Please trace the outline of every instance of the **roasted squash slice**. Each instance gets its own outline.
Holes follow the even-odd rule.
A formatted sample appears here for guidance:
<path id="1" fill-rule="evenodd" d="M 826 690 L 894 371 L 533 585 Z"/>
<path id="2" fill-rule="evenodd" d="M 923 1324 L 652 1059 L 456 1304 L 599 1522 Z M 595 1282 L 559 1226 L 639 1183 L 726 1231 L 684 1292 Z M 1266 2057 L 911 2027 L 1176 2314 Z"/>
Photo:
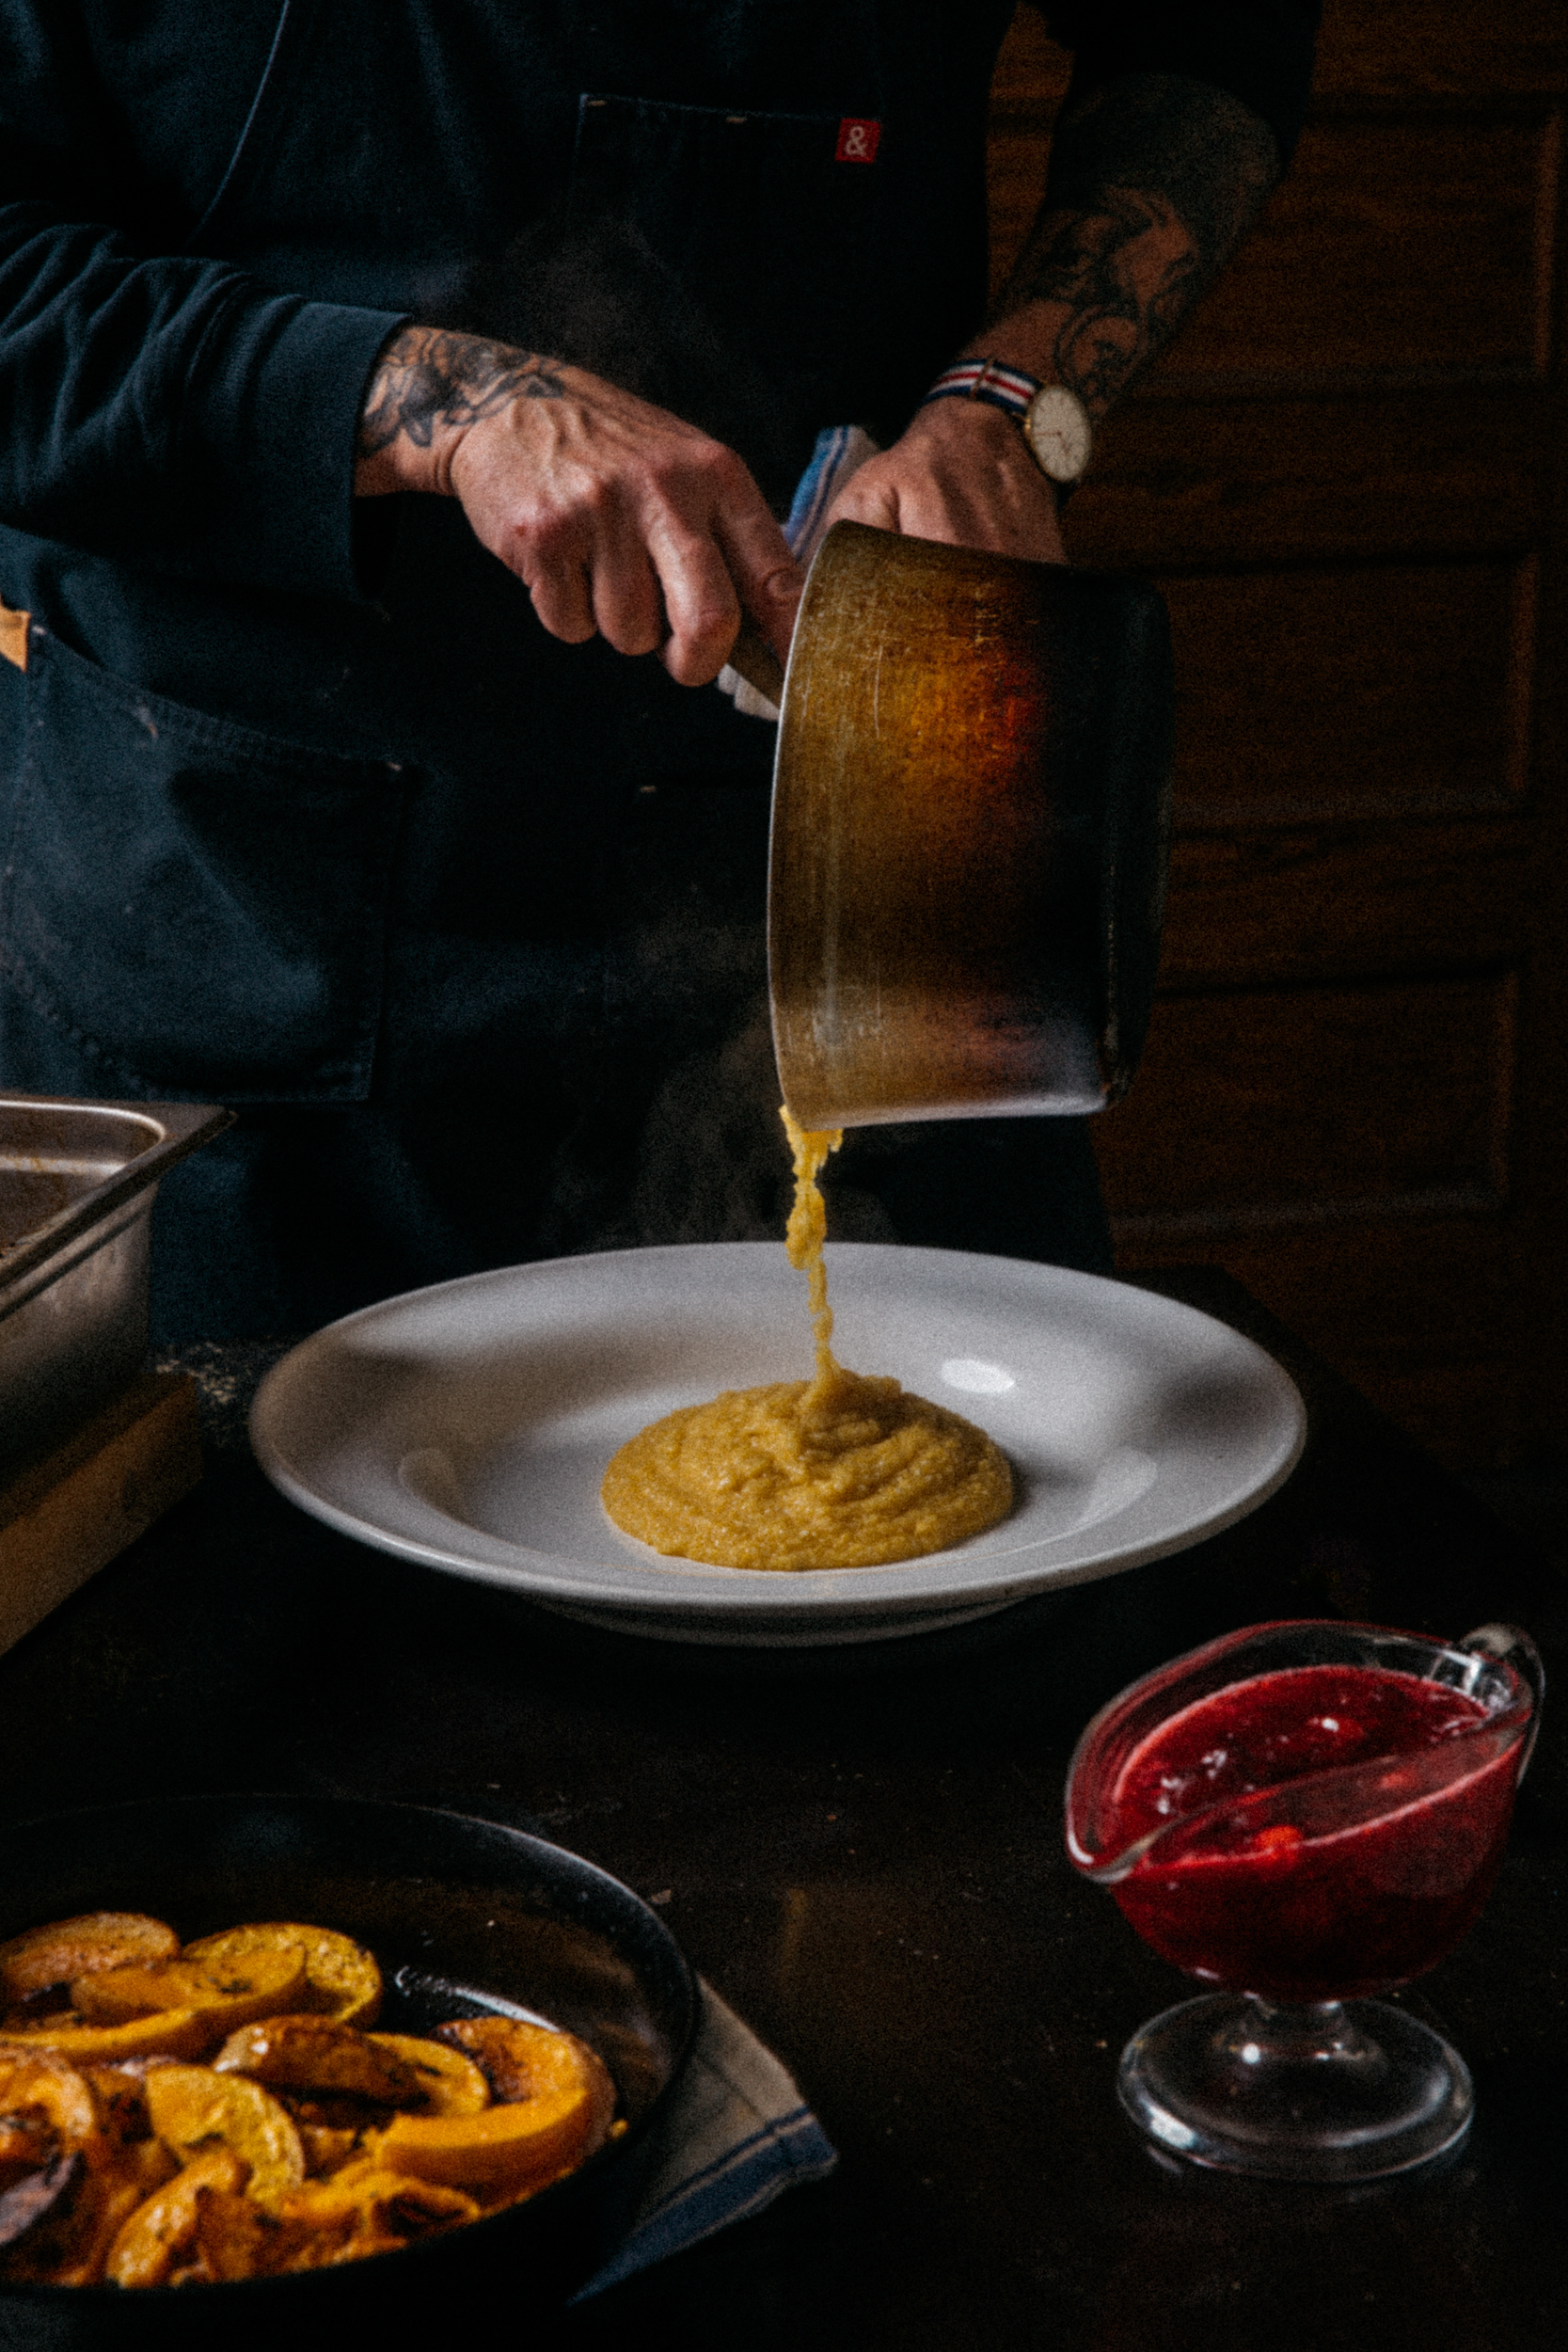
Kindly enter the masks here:
<path id="1" fill-rule="evenodd" d="M 367 2038 L 397 2056 L 412 2072 L 422 2113 L 458 2115 L 476 2113 L 491 2104 L 492 2092 L 483 2072 L 466 2052 L 428 2038 L 378 2032 Z"/>
<path id="2" fill-rule="evenodd" d="M 514 2197 L 530 2194 L 583 2162 L 605 2138 L 614 2111 L 614 2088 L 600 2059 L 574 2035 L 512 2021 L 497 2021 L 511 2034 L 518 2080 L 528 2081 L 527 2096 L 466 2116 L 397 2116 L 383 2130 L 366 2135 L 367 2152 L 377 2165 L 429 2180 Z"/>
<path id="3" fill-rule="evenodd" d="M 145 1915 L 103 1912 L 40 1926 L 0 1945 L 0 2000 L 16 2003 L 57 1984 L 69 1983 L 97 1971 L 169 1958 L 180 1951 L 179 1938 L 166 1923 Z"/>
<path id="4" fill-rule="evenodd" d="M 483 2073 L 497 2103 L 508 2104 L 527 2099 L 556 2077 L 563 2044 L 576 2053 L 576 2062 L 585 2071 L 607 2128 L 616 2102 L 615 2084 L 591 2047 L 565 2030 L 488 2014 L 478 2018 L 453 2021 L 437 2028 L 439 2042 L 468 2056 Z"/>
<path id="5" fill-rule="evenodd" d="M 265 2205 L 303 2183 L 306 2164 L 298 2133 L 289 2113 L 260 2085 L 237 2074 L 219 2074 L 207 2067 L 170 2065 L 150 2071 L 146 2083 L 147 2106 L 154 2133 L 183 2161 L 214 2144 L 229 2148 L 247 2168 L 249 2195 Z"/>
<path id="6" fill-rule="evenodd" d="M 138 2204 L 118 2230 L 105 2258 L 104 2274 L 108 2280 L 125 2288 L 165 2284 L 177 2259 L 195 2241 L 201 2196 L 208 2190 L 237 2191 L 245 2185 L 247 2168 L 232 2148 L 221 2145 L 199 2152 L 169 2183 Z"/>
<path id="7" fill-rule="evenodd" d="M 226 1959 L 206 1960 L 184 1957 L 111 1969 L 83 1978 L 71 1986 L 72 2008 L 87 2024 L 120 2024 L 158 2011 L 191 2009 L 208 2010 L 214 2037 L 257 2018 L 273 2016 L 308 1996 L 306 1959 L 299 1951 L 286 1947 Z"/>
<path id="8" fill-rule="evenodd" d="M 388 2169 L 371 2159 L 346 2169 L 326 2181 L 311 2182 L 283 2201 L 278 2211 L 285 2221 L 329 2227 L 352 2216 L 359 2236 L 373 2233 L 390 2247 L 436 2229 L 480 2218 L 483 2209 L 475 2199 L 454 2188 Z"/>
<path id="9" fill-rule="evenodd" d="M 0 2250 L 12 2247 L 39 2230 L 73 2193 L 83 2167 L 80 2151 L 60 2152 L 57 2148 L 45 2160 L 15 2178 L 7 2173 L 7 2185 L 0 2191 Z"/>
<path id="10" fill-rule="evenodd" d="M 159 2010 L 114 2026 L 87 2025 L 74 2011 L 64 2011 L 11 2034 L 12 2044 L 51 2051 L 71 2063 L 109 2065 L 150 2057 L 196 2058 L 211 2047 L 222 2028 L 208 2011 L 193 2009 Z"/>
<path id="11" fill-rule="evenodd" d="M 343 2093 L 394 2106 L 422 2104 L 419 2077 L 394 2046 L 397 2037 L 372 2036 L 321 2014 L 275 2015 L 243 2026 L 227 2040 L 214 2063 L 216 2072 L 240 2074 L 268 2085 L 305 2091 Z"/>
<path id="12" fill-rule="evenodd" d="M 88 2081 L 66 2059 L 55 2052 L 12 2042 L 0 2042 L 0 2115 L 19 2115 L 30 2110 L 41 2110 L 61 2144 L 66 2148 L 80 2147 L 97 2128 L 100 2121 L 98 2105 Z"/>
<path id="13" fill-rule="evenodd" d="M 190 1943 L 183 1956 L 213 1965 L 245 1960 L 262 1950 L 296 1949 L 304 1958 L 309 1990 L 308 2000 L 299 2003 L 345 2024 L 365 2026 L 374 2024 L 382 2001 L 382 1978 L 372 1954 L 345 1935 L 297 1922 L 247 1923 Z"/>

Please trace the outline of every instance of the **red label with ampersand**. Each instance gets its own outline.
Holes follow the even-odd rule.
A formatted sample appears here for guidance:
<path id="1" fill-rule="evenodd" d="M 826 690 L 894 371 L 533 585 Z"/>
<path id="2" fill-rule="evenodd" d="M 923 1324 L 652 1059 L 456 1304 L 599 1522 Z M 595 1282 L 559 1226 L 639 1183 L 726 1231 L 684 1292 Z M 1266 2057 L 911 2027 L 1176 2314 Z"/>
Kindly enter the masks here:
<path id="1" fill-rule="evenodd" d="M 882 126 L 879 120 L 847 118 L 841 119 L 834 160 L 841 162 L 870 164 L 875 159 Z"/>

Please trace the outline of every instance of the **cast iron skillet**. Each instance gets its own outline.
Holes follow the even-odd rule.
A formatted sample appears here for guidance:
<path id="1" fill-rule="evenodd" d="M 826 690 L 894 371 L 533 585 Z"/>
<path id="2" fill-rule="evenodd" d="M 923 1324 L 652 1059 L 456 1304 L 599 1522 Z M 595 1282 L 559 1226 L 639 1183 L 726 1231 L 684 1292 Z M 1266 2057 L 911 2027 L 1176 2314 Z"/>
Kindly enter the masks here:
<path id="1" fill-rule="evenodd" d="M 34 1924 L 101 1909 L 134 1909 L 167 1918 L 184 1941 L 245 1920 L 293 1919 L 343 1931 L 376 1952 L 388 1990 L 381 2023 L 389 2030 L 426 2031 L 447 2018 L 519 2008 L 575 2031 L 597 2050 L 615 2078 L 630 2130 L 576 2174 L 524 2204 L 391 2255 L 281 2279 L 166 2289 L 0 2286 L 0 2345 L 39 2352 L 120 2352 L 120 2347 L 253 2346 L 282 2352 L 328 2341 L 430 2345 L 479 2328 L 485 2310 L 520 2335 L 592 2274 L 625 2232 L 651 2132 L 684 2065 L 696 2029 L 697 1994 L 690 1968 L 659 1918 L 623 1884 L 582 1859 L 519 1831 L 445 1811 L 333 1798 L 239 1796 L 140 1803 L 56 1817 L 0 1832 L 0 1942 Z"/>

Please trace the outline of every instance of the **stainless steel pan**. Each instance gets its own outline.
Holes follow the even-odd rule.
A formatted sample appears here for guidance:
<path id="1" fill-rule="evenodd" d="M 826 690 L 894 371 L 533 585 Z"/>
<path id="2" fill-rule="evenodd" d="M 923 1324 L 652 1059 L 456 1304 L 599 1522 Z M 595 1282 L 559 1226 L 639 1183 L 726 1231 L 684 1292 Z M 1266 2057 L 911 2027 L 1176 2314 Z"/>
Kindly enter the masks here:
<path id="1" fill-rule="evenodd" d="M 12 1096 L 0 1096 L 0 1477 L 58 1444 L 139 1372 L 147 1343 L 150 1214 L 158 1182 L 174 1164 L 230 1123 L 232 1113 L 214 1106 Z"/>

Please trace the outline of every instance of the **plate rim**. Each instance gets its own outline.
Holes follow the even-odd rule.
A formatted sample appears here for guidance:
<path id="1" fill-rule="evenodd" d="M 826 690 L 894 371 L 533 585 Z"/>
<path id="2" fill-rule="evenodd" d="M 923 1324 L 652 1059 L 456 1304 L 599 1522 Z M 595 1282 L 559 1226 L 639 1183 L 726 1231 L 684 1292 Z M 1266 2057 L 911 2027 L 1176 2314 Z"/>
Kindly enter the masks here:
<path id="1" fill-rule="evenodd" d="M 1128 1544 L 1105 1538 L 1059 1562 L 1039 1556 L 1074 1542 L 1074 1532 L 976 1557 L 976 1575 L 937 1591 L 894 1594 L 870 1581 L 907 1572 L 915 1563 L 902 1562 L 852 1570 L 810 1572 L 814 1589 L 825 1576 L 845 1578 L 827 1592 L 804 1588 L 802 1575 L 780 1578 L 691 1563 L 701 1578 L 674 1570 L 661 1583 L 656 1560 L 605 1563 L 596 1581 L 584 1572 L 595 1564 L 567 1560 L 475 1530 L 476 1550 L 468 1553 L 367 1518 L 309 1481 L 289 1457 L 289 1398 L 356 1329 L 448 1297 L 538 1279 L 558 1282 L 568 1269 L 609 1269 L 634 1260 L 645 1273 L 659 1260 L 766 1255 L 771 1267 L 784 1257 L 782 1242 L 744 1241 L 663 1245 L 526 1262 L 420 1287 L 361 1308 L 308 1336 L 269 1370 L 253 1401 L 248 1423 L 255 1457 L 271 1483 L 307 1514 L 372 1549 L 547 1603 L 634 1631 L 639 1619 L 723 1629 L 737 1643 L 787 1630 L 797 1641 L 815 1620 L 824 1642 L 879 1616 L 888 1619 L 887 1638 L 919 1629 L 924 1617 L 949 1615 L 955 1607 L 1001 1610 L 1036 1594 L 1101 1580 L 1189 1549 L 1250 1515 L 1281 1487 L 1298 1463 L 1307 1437 L 1307 1413 L 1295 1381 L 1266 1349 L 1218 1317 L 1131 1281 L 1035 1261 L 894 1243 L 830 1243 L 828 1263 L 886 1252 L 957 1267 L 969 1261 L 994 1279 L 1001 1269 L 1094 1299 L 1106 1294 L 1135 1297 L 1162 1321 L 1225 1334 L 1225 1344 L 1247 1362 L 1280 1418 L 1280 1434 L 1266 1470 L 1197 1518 Z M 640 1580 L 618 1590 L 607 1578 Z M 1101 1525 L 1113 1530 L 1120 1515 L 1114 1511 Z M 978 1565 L 987 1558 L 996 1564 L 989 1578 Z"/>

